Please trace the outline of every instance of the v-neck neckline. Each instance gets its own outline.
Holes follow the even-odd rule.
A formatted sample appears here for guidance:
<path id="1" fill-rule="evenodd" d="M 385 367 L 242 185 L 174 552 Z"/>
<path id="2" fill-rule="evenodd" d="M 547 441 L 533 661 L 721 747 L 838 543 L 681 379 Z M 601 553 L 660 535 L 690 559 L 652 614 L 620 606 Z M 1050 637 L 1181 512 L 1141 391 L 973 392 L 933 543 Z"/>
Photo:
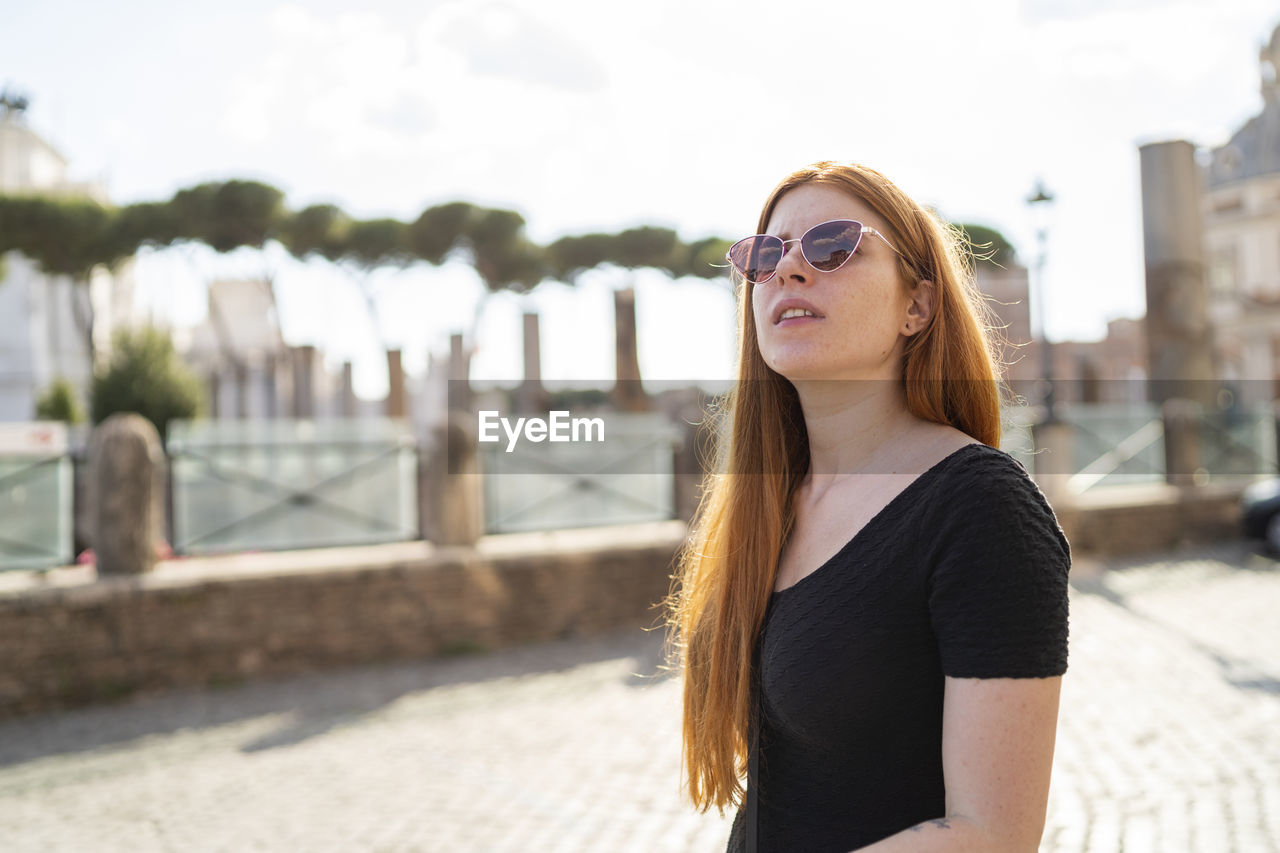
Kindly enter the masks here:
<path id="1" fill-rule="evenodd" d="M 867 531 L 887 517 L 891 511 L 909 495 L 929 480 L 946 465 L 957 457 L 975 447 L 989 447 L 981 442 L 974 442 L 961 447 L 939 460 L 913 480 L 893 497 L 877 512 L 838 550 L 817 567 L 790 585 L 780 590 L 774 590 L 771 594 L 771 599 L 776 599 L 790 592 L 826 570 L 831 564 L 841 557 L 863 538 Z"/>

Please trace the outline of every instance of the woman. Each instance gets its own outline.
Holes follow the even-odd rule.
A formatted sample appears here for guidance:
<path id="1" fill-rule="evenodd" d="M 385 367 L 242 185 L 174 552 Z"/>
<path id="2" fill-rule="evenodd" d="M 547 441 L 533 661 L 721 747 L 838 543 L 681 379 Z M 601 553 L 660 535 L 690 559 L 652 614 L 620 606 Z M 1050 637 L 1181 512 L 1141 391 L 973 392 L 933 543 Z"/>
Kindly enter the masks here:
<path id="1" fill-rule="evenodd" d="M 684 677 L 684 754 L 690 797 L 701 810 L 741 803 L 729 841 L 729 851 L 1035 851 L 1043 832 L 1062 672 L 1066 670 L 1068 544 L 1042 495 L 1019 464 L 1000 451 L 999 387 L 979 301 L 958 236 L 884 177 L 866 167 L 823 162 L 786 177 L 765 202 L 756 236 L 739 242 L 729 253 L 741 294 L 739 380 L 727 403 L 728 434 L 679 567 L 670 621 Z"/>

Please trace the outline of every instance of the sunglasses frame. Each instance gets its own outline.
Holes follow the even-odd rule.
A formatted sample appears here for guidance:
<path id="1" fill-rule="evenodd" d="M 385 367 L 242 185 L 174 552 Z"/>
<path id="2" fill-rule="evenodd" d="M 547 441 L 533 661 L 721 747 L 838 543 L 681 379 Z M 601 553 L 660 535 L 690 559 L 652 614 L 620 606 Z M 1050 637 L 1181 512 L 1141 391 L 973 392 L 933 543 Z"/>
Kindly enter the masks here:
<path id="1" fill-rule="evenodd" d="M 800 243 L 801 256 L 810 267 L 819 272 L 835 272 L 847 264 L 861 244 L 863 235 L 870 233 L 879 238 L 892 250 L 901 257 L 901 252 L 877 229 L 855 220 L 847 219 L 835 219 L 816 224 L 805 231 L 799 239 L 783 240 L 775 235 L 761 234 L 752 235 L 735 242 L 726 253 L 726 258 L 731 266 L 744 280 L 753 284 L 765 284 L 777 275 L 777 264 L 769 275 L 759 280 L 753 280 L 733 262 L 733 252 L 740 245 L 748 241 L 763 238 L 777 240 L 782 244 L 783 252 L 779 259 L 778 264 L 787 255 L 786 245 L 793 243 Z M 820 269 L 810 261 L 804 251 L 804 240 L 816 229 L 836 223 L 846 223 L 860 227 L 860 233 L 848 255 L 840 264 L 829 270 Z"/>

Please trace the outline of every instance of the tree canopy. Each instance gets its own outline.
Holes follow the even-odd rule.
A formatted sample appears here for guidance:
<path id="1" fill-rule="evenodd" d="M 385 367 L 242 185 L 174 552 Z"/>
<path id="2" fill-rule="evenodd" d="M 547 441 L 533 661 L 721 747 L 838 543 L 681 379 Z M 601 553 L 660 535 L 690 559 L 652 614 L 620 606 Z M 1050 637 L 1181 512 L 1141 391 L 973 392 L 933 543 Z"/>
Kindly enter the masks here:
<path id="1" fill-rule="evenodd" d="M 171 337 L 162 330 L 147 326 L 132 330 L 121 330 L 114 335 L 111 363 L 99 368 L 94 375 L 90 389 L 92 422 L 96 425 L 116 412 L 137 412 L 152 422 L 162 438 L 166 436 L 167 426 L 174 419 L 194 417 L 199 411 L 202 394 L 201 382 L 177 356 Z"/>
<path id="2" fill-rule="evenodd" d="M 282 191 L 257 181 L 232 180 L 203 184 L 179 191 L 168 201 L 105 206 L 91 199 L 0 195 L 0 255 L 14 249 L 36 261 L 45 272 L 85 279 L 97 265 L 111 265 L 136 253 L 142 246 L 164 246 L 183 241 L 200 241 L 223 253 L 245 246 L 258 248 L 275 239 L 300 260 L 315 256 L 368 269 L 422 262 L 439 265 L 456 250 L 468 258 L 490 290 L 528 291 L 547 278 L 570 282 L 583 272 L 606 263 L 628 268 L 652 267 L 676 276 L 723 277 L 723 259 L 730 242 L 716 236 L 685 242 L 674 230 L 646 225 L 611 234 L 599 233 L 562 237 L 542 246 L 527 238 L 524 217 L 513 211 L 455 202 L 427 208 L 411 223 L 389 218 L 355 220 L 333 204 L 313 205 L 296 212 L 286 208 Z M 997 230 L 973 225 L 963 226 L 979 260 L 1002 264 L 1014 259 L 1011 246 Z"/>
<path id="3" fill-rule="evenodd" d="M 454 250 L 463 251 L 491 290 L 529 290 L 545 279 L 572 280 L 585 270 L 606 262 L 626 267 L 656 267 L 674 274 L 714 278 L 724 272 L 711 264 L 722 259 L 729 242 L 713 237 L 686 244 L 670 229 L 643 227 L 616 233 L 563 238 L 548 246 L 537 245 L 526 236 L 523 216 L 512 211 L 454 202 L 428 208 L 409 224 L 392 218 L 356 220 L 334 205 L 313 205 L 296 212 L 287 209 L 279 189 L 254 181 L 233 180 L 200 185 L 179 191 L 168 202 L 146 202 L 114 207 L 84 198 L 0 196 L 0 254 L 15 249 L 37 262 L 46 273 L 85 278 L 96 265 L 112 265 L 144 246 L 164 246 L 183 241 L 200 241 L 223 253 L 243 246 L 259 247 L 274 239 L 301 260 L 315 255 L 369 269 L 387 265 L 401 266 L 420 261 L 440 265 Z"/>

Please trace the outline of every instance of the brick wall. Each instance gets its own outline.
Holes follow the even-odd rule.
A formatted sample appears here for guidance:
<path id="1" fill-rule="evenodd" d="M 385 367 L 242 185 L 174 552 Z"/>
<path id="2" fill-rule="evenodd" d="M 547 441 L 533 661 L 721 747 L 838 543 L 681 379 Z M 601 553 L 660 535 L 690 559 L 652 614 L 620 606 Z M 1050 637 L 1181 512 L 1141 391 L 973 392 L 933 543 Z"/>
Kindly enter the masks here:
<path id="1" fill-rule="evenodd" d="M 216 557 L 164 563 L 152 574 L 98 579 L 90 567 L 0 576 L 0 716 L 102 701 L 152 689 L 232 683 L 249 677 L 278 676 L 325 668 L 490 649 L 511 644 L 594 633 L 629 625 L 661 625 L 662 613 L 655 606 L 669 591 L 674 555 L 686 533 L 682 522 L 486 538 L 474 548 L 435 548 L 423 542 L 368 547 Z"/>

